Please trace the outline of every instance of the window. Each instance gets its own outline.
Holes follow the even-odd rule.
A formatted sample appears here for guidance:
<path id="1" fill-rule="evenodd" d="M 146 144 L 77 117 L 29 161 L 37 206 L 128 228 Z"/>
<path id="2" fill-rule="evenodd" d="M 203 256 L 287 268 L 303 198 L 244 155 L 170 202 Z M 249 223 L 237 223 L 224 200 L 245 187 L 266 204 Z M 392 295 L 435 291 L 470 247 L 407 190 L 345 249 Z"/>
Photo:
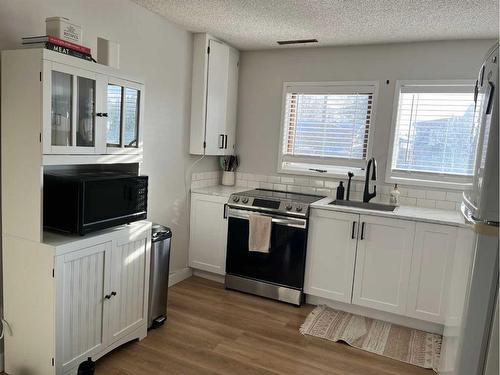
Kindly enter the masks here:
<path id="1" fill-rule="evenodd" d="M 284 90 L 282 128 L 282 141 L 279 158 L 279 171 L 283 172 L 303 174 L 316 174 L 320 172 L 329 174 L 344 173 L 348 169 L 359 172 L 363 169 L 370 154 L 371 129 L 373 125 L 377 83 L 373 82 L 329 82 L 327 83 L 284 83 Z"/>
<path id="2" fill-rule="evenodd" d="M 388 182 L 418 182 L 422 185 L 437 186 L 435 185 L 462 186 L 470 181 L 473 171 L 475 151 L 478 133 L 478 128 L 474 123 L 474 98 L 472 82 L 429 82 L 399 81 L 396 90 L 396 104 L 393 127 L 392 158 L 388 164 Z"/>

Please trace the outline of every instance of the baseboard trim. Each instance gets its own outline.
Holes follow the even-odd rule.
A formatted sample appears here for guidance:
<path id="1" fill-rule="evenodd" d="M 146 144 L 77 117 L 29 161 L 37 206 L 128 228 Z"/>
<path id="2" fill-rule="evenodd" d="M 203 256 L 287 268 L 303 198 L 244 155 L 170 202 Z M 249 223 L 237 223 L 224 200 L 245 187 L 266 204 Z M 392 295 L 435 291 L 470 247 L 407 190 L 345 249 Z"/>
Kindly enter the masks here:
<path id="1" fill-rule="evenodd" d="M 170 287 L 192 276 L 192 272 L 191 268 L 187 267 L 170 273 L 168 286 Z"/>
<path id="2" fill-rule="evenodd" d="M 223 275 L 216 274 L 209 272 L 201 270 L 193 269 L 193 275 L 213 281 L 224 284 L 225 282 L 225 276 Z"/>
<path id="3" fill-rule="evenodd" d="M 323 304 L 338 310 L 344 311 L 350 313 L 384 321 L 394 324 L 403 326 L 428 332 L 442 335 L 444 328 L 442 325 L 435 323 L 422 321 L 417 319 L 398 315 L 364 307 L 335 301 L 320 297 L 310 295 L 306 295 L 306 302 L 313 305 L 318 305 Z"/>

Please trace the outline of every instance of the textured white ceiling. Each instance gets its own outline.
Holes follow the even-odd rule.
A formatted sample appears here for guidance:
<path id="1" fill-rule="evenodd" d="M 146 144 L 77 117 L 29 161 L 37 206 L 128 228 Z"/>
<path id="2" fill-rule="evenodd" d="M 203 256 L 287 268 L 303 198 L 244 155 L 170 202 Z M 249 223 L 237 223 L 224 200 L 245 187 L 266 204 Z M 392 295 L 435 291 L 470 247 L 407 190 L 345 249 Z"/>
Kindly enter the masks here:
<path id="1" fill-rule="evenodd" d="M 208 32 L 242 50 L 277 48 L 276 40 L 318 38 L 320 46 L 382 43 L 461 39 L 498 38 L 499 22 L 499 9 L 498 0 L 131 0 L 148 9 L 161 15 L 193 32 Z"/>

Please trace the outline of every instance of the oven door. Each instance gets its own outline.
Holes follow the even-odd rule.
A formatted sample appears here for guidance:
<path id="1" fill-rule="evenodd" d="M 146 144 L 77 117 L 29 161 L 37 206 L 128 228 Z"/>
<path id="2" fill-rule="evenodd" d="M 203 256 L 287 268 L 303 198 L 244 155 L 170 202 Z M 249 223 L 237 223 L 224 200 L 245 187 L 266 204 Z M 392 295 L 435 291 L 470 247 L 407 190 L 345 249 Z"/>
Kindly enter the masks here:
<path id="1" fill-rule="evenodd" d="M 249 231 L 249 222 L 248 218 L 252 211 L 228 208 L 228 227 L 226 273 L 233 275 L 302 290 L 304 277 L 307 237 L 307 219 L 286 217 L 257 213 L 263 215 L 272 216 L 272 222 L 271 241 L 269 253 L 250 252 L 248 247 Z"/>

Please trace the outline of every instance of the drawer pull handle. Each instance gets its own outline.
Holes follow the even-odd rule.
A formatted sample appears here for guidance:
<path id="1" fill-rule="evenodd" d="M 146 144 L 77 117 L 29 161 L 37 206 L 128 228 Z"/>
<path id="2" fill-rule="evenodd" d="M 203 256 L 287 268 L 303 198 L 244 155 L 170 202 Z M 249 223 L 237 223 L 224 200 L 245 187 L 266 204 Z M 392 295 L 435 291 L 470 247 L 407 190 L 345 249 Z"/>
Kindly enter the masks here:
<path id="1" fill-rule="evenodd" d="M 362 223 L 361 231 L 361 235 L 360 239 L 363 240 L 364 240 L 364 234 L 365 222 Z"/>
<path id="2" fill-rule="evenodd" d="M 352 226 L 352 228 L 351 239 L 355 239 L 355 235 L 356 221 L 353 221 Z"/>

